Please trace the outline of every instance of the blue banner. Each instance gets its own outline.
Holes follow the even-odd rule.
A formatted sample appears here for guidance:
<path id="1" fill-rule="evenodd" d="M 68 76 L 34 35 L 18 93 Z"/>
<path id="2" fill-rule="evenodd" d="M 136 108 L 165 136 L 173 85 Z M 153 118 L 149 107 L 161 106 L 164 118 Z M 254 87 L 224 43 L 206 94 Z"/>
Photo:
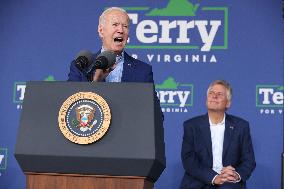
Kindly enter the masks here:
<path id="1" fill-rule="evenodd" d="M 155 189 L 178 189 L 184 172 L 180 155 L 183 130 L 182 125 L 183 121 L 194 116 L 206 113 L 205 101 L 207 88 L 210 82 L 217 79 L 225 79 L 233 86 L 233 101 L 228 113 L 239 116 L 249 121 L 256 159 L 256 168 L 248 181 L 248 188 L 257 189 L 280 188 L 281 182 L 281 155 L 283 151 L 283 93 L 284 89 L 283 74 L 283 17 L 281 0 L 264 0 L 212 1 L 206 0 L 116 1 L 112 0 L 104 2 L 94 0 L 78 1 L 71 0 L 53 1 L 49 0 L 43 1 L 29 0 L 31 1 L 0 1 L 0 52 L 2 71 L 0 78 L 1 91 L 0 96 L 0 108 L 2 115 L 0 122 L 0 188 L 11 189 L 25 189 L 25 177 L 13 155 L 24 97 L 26 82 L 31 80 L 60 81 L 66 81 L 70 63 L 81 49 L 88 49 L 96 53 L 102 46 L 97 32 L 98 18 L 103 10 L 107 7 L 117 6 L 126 9 L 129 15 L 131 24 L 129 40 L 126 49 L 129 54 L 152 65 L 157 92 L 165 117 L 164 121 L 167 167 L 155 185 Z"/>

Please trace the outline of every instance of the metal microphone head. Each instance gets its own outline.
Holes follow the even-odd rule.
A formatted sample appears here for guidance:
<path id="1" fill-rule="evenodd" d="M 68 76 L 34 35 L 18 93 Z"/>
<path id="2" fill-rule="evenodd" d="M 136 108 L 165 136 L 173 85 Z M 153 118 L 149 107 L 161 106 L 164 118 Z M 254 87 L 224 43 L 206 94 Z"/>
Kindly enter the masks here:
<path id="1" fill-rule="evenodd" d="M 92 62 L 92 53 L 88 50 L 81 50 L 77 55 L 75 60 L 75 64 L 77 68 L 81 71 L 82 71 L 88 67 L 89 67 L 89 66 Z"/>
<path id="2" fill-rule="evenodd" d="M 101 53 L 97 56 L 96 61 L 96 68 L 99 69 L 106 69 L 111 67 L 115 64 L 116 60 L 116 56 L 117 56 L 114 52 L 110 51 L 105 51 Z"/>

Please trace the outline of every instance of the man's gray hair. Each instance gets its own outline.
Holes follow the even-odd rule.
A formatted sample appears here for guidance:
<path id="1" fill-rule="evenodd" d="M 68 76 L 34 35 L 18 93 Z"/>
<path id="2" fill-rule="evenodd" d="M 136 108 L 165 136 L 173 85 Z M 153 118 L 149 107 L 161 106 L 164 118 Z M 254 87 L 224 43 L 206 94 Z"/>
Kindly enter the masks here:
<path id="1" fill-rule="evenodd" d="M 226 91 L 226 95 L 228 100 L 231 101 L 232 97 L 232 89 L 230 85 L 227 81 L 223 80 L 216 80 L 212 82 L 209 86 L 207 92 L 207 96 L 209 93 L 209 91 L 213 86 L 219 84 L 217 85 L 221 85 L 225 87 Z"/>
<path id="2" fill-rule="evenodd" d="M 105 15 L 110 12 L 114 10 L 116 10 L 124 13 L 128 16 L 128 15 L 126 11 L 123 9 L 119 7 L 110 7 L 103 11 L 99 18 L 99 25 L 104 25 L 105 23 Z M 128 19 L 128 25 L 130 21 L 129 16 Z"/>

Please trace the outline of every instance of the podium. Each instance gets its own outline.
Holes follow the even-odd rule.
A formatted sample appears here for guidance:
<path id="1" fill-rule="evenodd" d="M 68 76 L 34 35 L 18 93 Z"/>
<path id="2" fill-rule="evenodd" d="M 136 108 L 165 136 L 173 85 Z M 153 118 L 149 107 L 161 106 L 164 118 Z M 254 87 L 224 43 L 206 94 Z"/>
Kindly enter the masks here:
<path id="1" fill-rule="evenodd" d="M 32 81 L 27 83 L 16 144 L 14 153 L 15 157 L 26 176 L 27 185 L 27 189 L 45 189 L 49 188 L 58 189 L 88 188 L 97 189 L 152 189 L 154 183 L 159 177 L 165 168 L 165 156 L 162 113 L 156 97 L 155 96 L 154 85 L 149 83 L 108 83 L 98 82 L 94 83 L 78 82 L 42 82 Z M 102 97 L 107 103 L 110 109 L 111 115 L 111 120 L 108 130 L 104 136 L 95 142 L 87 145 L 77 144 L 65 138 L 60 129 L 58 121 L 59 111 L 62 105 L 69 97 L 78 92 L 89 92 L 94 93 Z"/>

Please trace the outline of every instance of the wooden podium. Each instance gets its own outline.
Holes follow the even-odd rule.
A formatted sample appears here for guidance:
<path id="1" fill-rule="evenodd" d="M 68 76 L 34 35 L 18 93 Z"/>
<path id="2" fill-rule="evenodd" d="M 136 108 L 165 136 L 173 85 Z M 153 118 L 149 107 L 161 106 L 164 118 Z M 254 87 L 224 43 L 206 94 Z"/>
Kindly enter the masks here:
<path id="1" fill-rule="evenodd" d="M 77 175 L 55 174 L 46 174 L 26 173 L 27 189 L 51 189 L 49 188 L 56 189 L 152 189 L 154 184 L 150 181 L 147 181 L 145 177 L 115 177 L 111 176 L 93 175 L 84 176 L 82 175 Z"/>
<path id="2" fill-rule="evenodd" d="M 27 185 L 27 189 L 131 189 L 152 189 L 155 181 L 159 178 L 165 167 L 165 156 L 162 114 L 154 90 L 154 85 L 149 83 L 98 83 L 76 82 L 27 82 L 25 96 L 14 154 L 21 168 L 26 175 Z M 58 120 L 59 111 L 62 105 L 69 97 L 80 92 L 91 92 L 101 96 L 107 102 L 111 112 L 111 120 L 109 128 L 107 132 L 102 138 L 95 142 L 87 145 L 82 145 L 71 142 L 63 135 L 59 127 Z M 67 119 L 73 116 L 72 120 L 76 119 L 76 114 L 70 112 Z M 75 102 L 71 107 L 76 107 L 79 102 Z M 81 99 L 80 103 L 88 102 Z"/>

